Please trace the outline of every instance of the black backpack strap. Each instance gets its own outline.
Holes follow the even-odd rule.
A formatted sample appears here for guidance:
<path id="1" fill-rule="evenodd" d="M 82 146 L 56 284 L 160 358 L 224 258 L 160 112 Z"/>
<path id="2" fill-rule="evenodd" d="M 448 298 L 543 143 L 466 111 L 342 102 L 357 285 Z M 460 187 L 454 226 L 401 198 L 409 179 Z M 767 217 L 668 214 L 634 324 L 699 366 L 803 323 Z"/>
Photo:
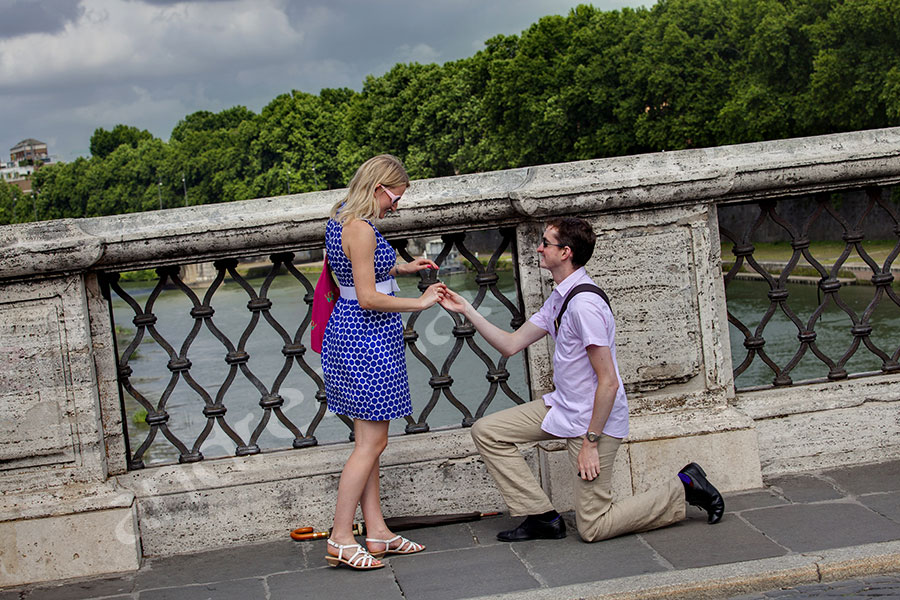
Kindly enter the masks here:
<path id="1" fill-rule="evenodd" d="M 555 331 L 557 334 L 561 321 L 562 317 L 565 312 L 570 301 L 576 294 L 583 292 L 591 292 L 600 296 L 611 309 L 610 301 L 604 291 L 596 285 L 586 283 L 575 286 L 566 296 L 559 312 L 554 321 Z"/>

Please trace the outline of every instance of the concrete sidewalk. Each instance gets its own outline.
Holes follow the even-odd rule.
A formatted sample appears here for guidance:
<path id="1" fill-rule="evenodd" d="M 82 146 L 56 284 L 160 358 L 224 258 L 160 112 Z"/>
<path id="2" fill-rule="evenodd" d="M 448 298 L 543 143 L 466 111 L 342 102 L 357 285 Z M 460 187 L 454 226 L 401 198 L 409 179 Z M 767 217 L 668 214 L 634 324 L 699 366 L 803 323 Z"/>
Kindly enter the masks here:
<path id="1" fill-rule="evenodd" d="M 283 541 L 167 558 L 146 558 L 140 571 L 123 576 L 1 590 L 0 600 L 34 600 L 123 599 L 142 600 L 367 599 L 447 600 L 488 597 L 542 600 L 572 598 L 724 598 L 813 583 L 900 572 L 900 460 L 768 479 L 764 489 L 726 495 L 726 516 L 717 526 L 706 525 L 704 512 L 688 506 L 688 519 L 671 527 L 592 544 L 580 542 L 569 514 L 570 534 L 565 540 L 506 543 L 497 542 L 494 534 L 519 522 L 504 516 L 468 523 L 405 532 L 407 536 L 427 545 L 428 550 L 415 556 L 390 557 L 386 568 L 366 573 L 328 567 L 324 561 L 325 541 L 293 542 L 286 534 Z"/>

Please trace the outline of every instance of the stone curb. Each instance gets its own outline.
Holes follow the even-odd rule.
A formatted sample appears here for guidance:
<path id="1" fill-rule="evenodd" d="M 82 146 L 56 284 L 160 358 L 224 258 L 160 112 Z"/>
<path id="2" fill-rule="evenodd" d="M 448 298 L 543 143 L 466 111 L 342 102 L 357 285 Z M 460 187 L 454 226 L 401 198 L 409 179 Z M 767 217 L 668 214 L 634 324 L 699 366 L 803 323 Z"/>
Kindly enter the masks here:
<path id="1" fill-rule="evenodd" d="M 781 588 L 897 572 L 900 571 L 900 541 L 891 541 L 736 563 L 707 567 L 662 572 L 589 583 L 478 597 L 468 600 L 620 600 L 707 599 L 724 598 Z"/>

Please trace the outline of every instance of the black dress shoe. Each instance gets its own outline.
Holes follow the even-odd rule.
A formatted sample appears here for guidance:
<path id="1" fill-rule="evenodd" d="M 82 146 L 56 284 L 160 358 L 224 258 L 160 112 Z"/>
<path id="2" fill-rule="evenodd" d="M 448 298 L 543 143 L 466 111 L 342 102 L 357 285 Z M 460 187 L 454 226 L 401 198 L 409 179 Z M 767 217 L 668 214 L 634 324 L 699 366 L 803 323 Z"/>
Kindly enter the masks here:
<path id="1" fill-rule="evenodd" d="M 685 489 L 685 496 L 688 503 L 707 511 L 709 524 L 714 524 L 720 521 L 724 513 L 725 503 L 719 491 L 708 481 L 702 468 L 697 463 L 689 463 L 678 473 L 689 478 L 690 484 L 681 479 Z"/>
<path id="2" fill-rule="evenodd" d="M 528 516 L 519 526 L 514 529 L 503 531 L 497 534 L 497 539 L 504 542 L 510 542 L 525 541 L 535 539 L 560 539 L 566 537 L 566 530 L 565 523 L 561 516 L 557 516 L 554 520 L 547 522 L 542 521 L 534 516 Z"/>

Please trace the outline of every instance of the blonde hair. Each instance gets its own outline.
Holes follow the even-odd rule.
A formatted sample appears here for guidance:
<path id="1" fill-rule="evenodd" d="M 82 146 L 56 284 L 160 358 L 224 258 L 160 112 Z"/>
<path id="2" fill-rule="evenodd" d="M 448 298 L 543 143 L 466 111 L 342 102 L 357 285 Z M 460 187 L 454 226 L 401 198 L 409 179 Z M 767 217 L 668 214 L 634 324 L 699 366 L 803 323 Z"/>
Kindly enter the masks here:
<path id="1" fill-rule="evenodd" d="M 367 220 L 379 215 L 379 206 L 374 194 L 376 187 L 380 184 L 387 187 L 392 187 L 409 184 L 409 177 L 401 161 L 395 156 L 388 154 L 382 154 L 370 158 L 359 167 L 350 182 L 346 196 L 335 204 L 331 211 L 331 217 L 339 221 L 342 225 L 352 218 Z"/>

